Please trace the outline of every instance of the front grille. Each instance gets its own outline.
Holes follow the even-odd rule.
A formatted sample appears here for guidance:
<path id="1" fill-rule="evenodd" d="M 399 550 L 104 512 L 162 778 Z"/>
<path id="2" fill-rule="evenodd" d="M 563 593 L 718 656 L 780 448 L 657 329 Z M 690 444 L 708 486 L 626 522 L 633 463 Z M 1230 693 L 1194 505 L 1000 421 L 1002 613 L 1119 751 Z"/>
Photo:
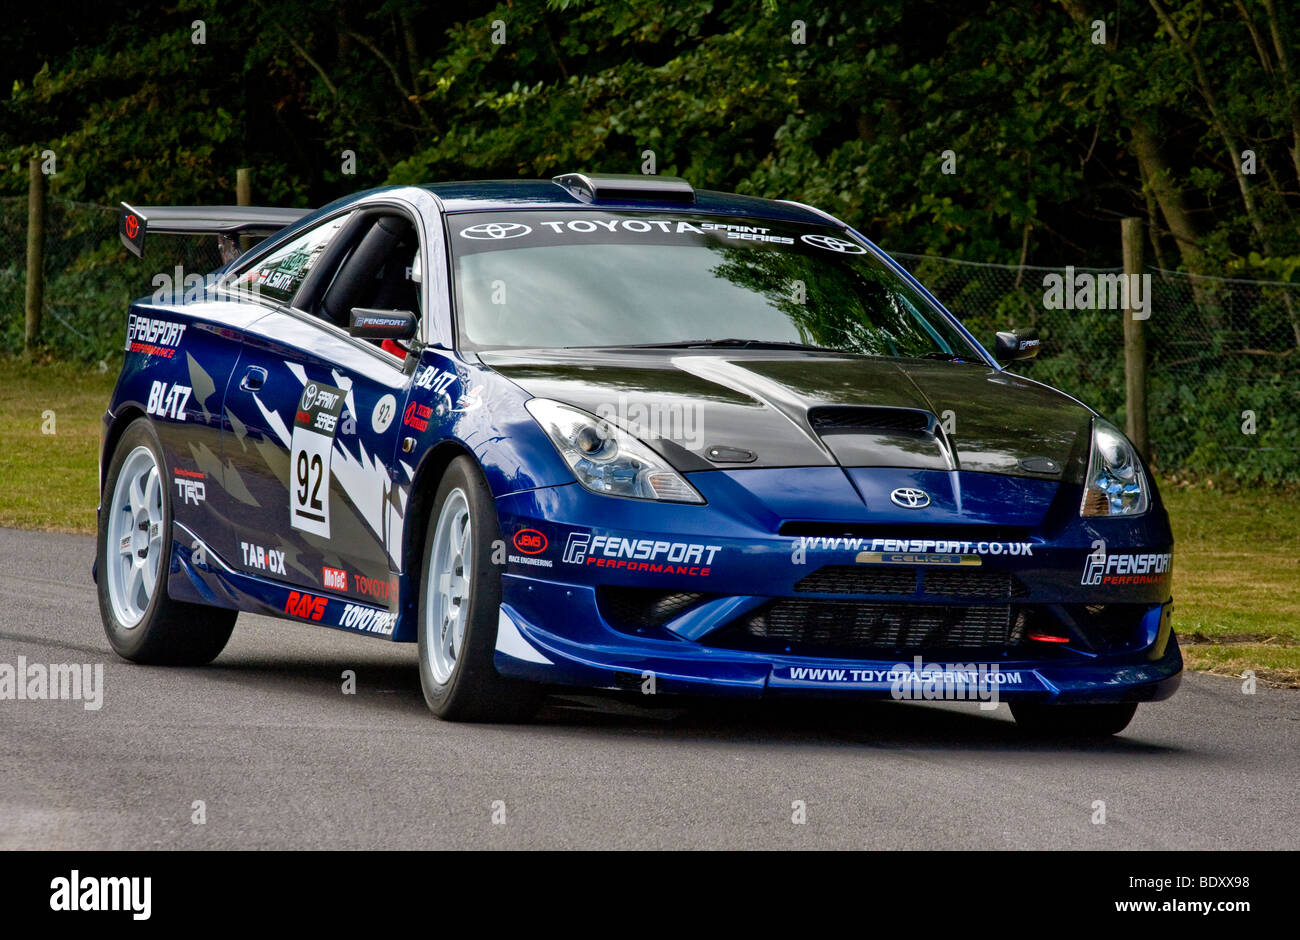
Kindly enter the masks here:
<path id="1" fill-rule="evenodd" d="M 722 643 L 738 639 L 754 641 L 769 647 L 774 643 L 797 650 L 932 649 L 968 649 L 1007 646 L 1011 643 L 1010 605 L 986 605 L 968 606 L 789 599 L 776 600 L 719 637 Z"/>
<path id="2" fill-rule="evenodd" d="M 853 565 L 827 565 L 813 572 L 799 581 L 794 588 L 797 593 L 876 595 L 911 595 L 917 592 L 918 569 L 909 567 L 888 567 Z M 1010 572 L 956 567 L 951 569 L 921 569 L 921 593 L 925 595 L 959 597 L 986 600 L 1008 600 L 1027 596 L 1029 592 L 1023 583 Z"/>
<path id="3" fill-rule="evenodd" d="M 828 565 L 813 572 L 796 583 L 794 591 L 802 593 L 841 594 L 914 594 L 917 586 L 916 569 L 899 567 L 889 568 L 867 568 L 862 566 Z"/>
<path id="4" fill-rule="evenodd" d="M 929 570 L 924 573 L 923 592 L 927 594 L 997 600 L 1006 600 L 1028 596 L 1029 592 L 1025 585 L 1008 571 L 958 570 Z"/>

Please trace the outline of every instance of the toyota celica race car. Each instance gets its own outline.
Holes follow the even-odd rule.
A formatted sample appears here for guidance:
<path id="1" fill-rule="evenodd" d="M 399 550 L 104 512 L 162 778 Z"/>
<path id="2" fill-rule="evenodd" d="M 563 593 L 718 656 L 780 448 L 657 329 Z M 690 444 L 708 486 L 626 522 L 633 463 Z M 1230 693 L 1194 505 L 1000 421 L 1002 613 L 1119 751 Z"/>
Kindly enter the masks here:
<path id="1" fill-rule="evenodd" d="M 1004 331 L 991 354 L 903 268 L 845 223 L 807 205 L 695 190 L 681 178 L 568 174 L 554 179 L 379 188 L 314 210 L 123 206 L 119 235 L 136 255 L 154 233 L 218 234 L 228 262 L 187 295 L 140 298 L 127 311 L 124 365 L 104 421 L 95 577 L 106 635 L 118 654 L 139 663 L 204 664 L 221 653 L 242 610 L 418 645 L 419 678 L 430 710 L 446 719 L 523 720 L 548 686 L 675 694 L 951 697 L 964 686 L 1007 702 L 1022 726 L 1065 733 L 1112 734 L 1126 727 L 1139 703 L 1173 695 L 1183 663 L 1171 626 L 1171 530 L 1152 477 L 1123 433 L 1074 398 L 1003 368 L 1038 352 L 1032 333 Z M 240 255 L 239 237 L 271 236 Z"/>

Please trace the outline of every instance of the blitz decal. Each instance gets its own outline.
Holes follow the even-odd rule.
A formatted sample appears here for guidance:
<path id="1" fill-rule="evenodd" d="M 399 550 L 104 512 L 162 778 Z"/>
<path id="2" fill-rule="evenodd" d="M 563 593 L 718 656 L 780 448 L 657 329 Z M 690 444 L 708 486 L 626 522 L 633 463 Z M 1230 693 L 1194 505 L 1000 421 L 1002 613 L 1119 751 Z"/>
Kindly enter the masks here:
<path id="1" fill-rule="evenodd" d="M 149 414 L 164 417 L 168 417 L 178 421 L 186 421 L 185 405 L 191 394 L 191 387 L 177 384 L 169 386 L 165 382 L 153 381 L 146 409 Z"/>
<path id="2" fill-rule="evenodd" d="M 292 434 L 290 497 L 292 527 L 325 538 L 330 538 L 329 498 L 332 450 L 339 416 L 345 401 L 342 389 L 316 382 L 308 382 L 299 403 Z"/>
<path id="3" fill-rule="evenodd" d="M 180 343 L 187 325 L 164 320 L 128 314 L 125 350 L 169 359 L 174 357 L 176 348 Z"/>
<path id="4" fill-rule="evenodd" d="M 722 546 L 697 543 L 659 541 L 651 539 L 630 539 L 617 536 L 591 535 L 584 533 L 571 533 L 567 541 L 563 558 L 564 563 L 659 573 L 710 576 L 712 562 Z"/>

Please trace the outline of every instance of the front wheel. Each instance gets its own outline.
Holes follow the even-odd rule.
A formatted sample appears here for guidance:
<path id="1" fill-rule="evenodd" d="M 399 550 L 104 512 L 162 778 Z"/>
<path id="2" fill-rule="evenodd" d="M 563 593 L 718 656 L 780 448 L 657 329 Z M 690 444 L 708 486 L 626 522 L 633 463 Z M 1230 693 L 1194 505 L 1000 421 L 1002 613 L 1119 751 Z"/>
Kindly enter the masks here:
<path id="1" fill-rule="evenodd" d="M 534 713 L 541 694 L 536 687 L 500 676 L 493 665 L 501 597 L 501 572 L 492 560 L 493 543 L 501 538 L 491 493 L 474 463 L 468 457 L 459 457 L 450 464 L 440 483 L 428 521 L 422 569 L 422 592 L 419 609 L 418 644 L 421 684 L 427 705 L 440 719 L 497 722 L 524 721 Z"/>
<path id="2" fill-rule="evenodd" d="M 1025 731 L 1035 735 L 1080 738 L 1101 738 L 1117 734 L 1125 729 L 1135 715 L 1137 705 L 1133 703 L 1116 703 L 1118 704 L 1073 705 L 1011 704 L 1011 711 L 1018 725 Z"/>
<path id="3" fill-rule="evenodd" d="M 98 595 L 101 617 L 108 639 L 116 654 L 133 662 L 161 665 L 200 665 L 211 661 L 221 652 L 230 637 L 237 615 L 236 611 L 172 600 L 167 593 L 172 546 L 170 494 L 163 455 L 155 432 L 147 419 L 139 418 L 124 430 L 109 464 L 100 513 L 97 545 Z"/>

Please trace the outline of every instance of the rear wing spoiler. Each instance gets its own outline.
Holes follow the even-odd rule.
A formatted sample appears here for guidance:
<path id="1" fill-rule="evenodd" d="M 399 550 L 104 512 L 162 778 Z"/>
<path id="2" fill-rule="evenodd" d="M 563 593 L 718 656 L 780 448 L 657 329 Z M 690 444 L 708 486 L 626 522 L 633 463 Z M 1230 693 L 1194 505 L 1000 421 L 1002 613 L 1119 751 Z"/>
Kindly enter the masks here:
<path id="1" fill-rule="evenodd" d="M 156 206 L 135 208 L 123 202 L 119 222 L 119 232 L 122 242 L 129 251 L 138 257 L 143 257 L 146 232 L 188 235 L 216 234 L 220 240 L 223 263 L 232 260 L 239 255 L 238 235 L 268 236 L 301 219 L 313 210 L 305 209 L 234 206 Z"/>

